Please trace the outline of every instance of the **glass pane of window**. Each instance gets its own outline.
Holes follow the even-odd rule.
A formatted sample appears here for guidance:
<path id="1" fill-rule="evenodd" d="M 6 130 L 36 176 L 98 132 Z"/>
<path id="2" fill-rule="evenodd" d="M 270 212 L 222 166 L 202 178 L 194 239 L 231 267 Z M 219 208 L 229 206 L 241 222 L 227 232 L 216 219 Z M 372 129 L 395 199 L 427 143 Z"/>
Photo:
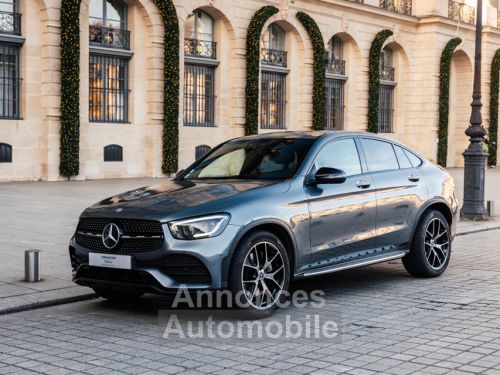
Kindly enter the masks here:
<path id="1" fill-rule="evenodd" d="M 376 140 L 368 139 L 362 139 L 362 143 L 364 148 L 369 170 L 371 172 L 399 169 L 398 162 L 391 143 Z"/>
<path id="2" fill-rule="evenodd" d="M 413 166 L 412 165 L 409 160 L 404 151 L 402 148 L 396 145 L 393 145 L 399 164 L 400 168 L 402 169 L 406 168 L 410 168 Z"/>
<path id="3" fill-rule="evenodd" d="M 278 73 L 262 72 L 261 93 L 261 128 L 278 129 L 282 129 L 285 127 L 286 87 L 286 75 Z"/>
<path id="4" fill-rule="evenodd" d="M 325 118 L 326 122 L 326 130 L 343 130 L 344 114 L 344 80 L 326 79 L 325 83 L 326 91 L 326 114 Z"/>
<path id="5" fill-rule="evenodd" d="M 99 122 L 127 122 L 128 110 L 128 60 L 121 58 L 97 55 L 90 55 L 89 76 L 89 115 L 90 121 Z"/>
<path id="6" fill-rule="evenodd" d="M 194 126 L 214 126 L 214 109 L 215 105 L 214 82 L 215 68 L 211 67 L 186 64 L 184 75 L 184 124 Z"/>
<path id="7" fill-rule="evenodd" d="M 99 23 L 94 23 L 99 21 L 102 26 L 102 20 L 104 17 L 103 0 L 90 0 L 89 7 L 89 16 L 91 19 L 91 25 L 95 25 Z M 94 20 L 94 19 L 98 19 L 99 20 Z"/>
<path id="8" fill-rule="evenodd" d="M 285 50 L 285 34 L 282 28 L 276 24 L 272 23 L 269 27 L 269 49 L 280 50 Z"/>
<path id="9" fill-rule="evenodd" d="M 393 65 L 393 52 L 391 48 L 387 47 L 386 47 L 381 51 L 380 58 L 380 66 L 383 67 L 392 67 Z"/>
<path id="10" fill-rule="evenodd" d="M 339 59 L 339 60 L 343 59 L 343 43 L 341 39 L 337 36 L 335 36 L 330 39 L 329 46 L 329 58 L 332 59 Z"/>
<path id="11" fill-rule="evenodd" d="M 203 12 L 199 11 L 197 12 L 196 23 L 197 39 L 208 41 L 213 41 L 213 19 L 207 14 Z"/>
<path id="12" fill-rule="evenodd" d="M 422 160 L 417 156 L 411 152 L 407 150 L 404 150 L 406 155 L 407 155 L 413 167 L 418 167 L 422 164 Z"/>
<path id="13" fill-rule="evenodd" d="M 117 0 L 107 0 L 106 5 L 106 27 L 121 29 L 123 25 L 125 14 L 125 8 L 123 4 Z"/>
<path id="14" fill-rule="evenodd" d="M 333 141 L 322 148 L 315 161 L 315 166 L 316 170 L 324 167 L 340 169 L 345 172 L 347 176 L 361 174 L 361 166 L 359 156 L 355 142 L 353 139 L 341 139 L 343 140 Z"/>
<path id="15" fill-rule="evenodd" d="M 15 44 L 5 43 L 0 43 L 0 118 L 15 118 L 19 117 L 19 46 Z"/>
<path id="16" fill-rule="evenodd" d="M 185 23 L 185 38 L 194 39 L 196 39 L 195 24 L 195 19 L 196 19 L 194 15 L 190 15 L 187 19 Z"/>

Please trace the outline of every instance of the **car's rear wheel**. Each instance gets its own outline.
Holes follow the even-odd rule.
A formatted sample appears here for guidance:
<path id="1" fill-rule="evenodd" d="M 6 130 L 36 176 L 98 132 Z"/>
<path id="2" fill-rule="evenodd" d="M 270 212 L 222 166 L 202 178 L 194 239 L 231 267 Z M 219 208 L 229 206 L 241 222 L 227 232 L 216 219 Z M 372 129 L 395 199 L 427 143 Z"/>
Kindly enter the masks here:
<path id="1" fill-rule="evenodd" d="M 441 275 L 447 267 L 450 259 L 451 251 L 451 233 L 449 224 L 443 214 L 435 210 L 429 210 L 420 221 L 416 230 L 409 254 L 403 258 L 403 263 L 407 271 L 412 275 L 418 277 L 436 277 Z"/>
<path id="2" fill-rule="evenodd" d="M 230 289 L 237 307 L 242 307 L 257 313 L 267 314 L 276 309 L 288 288 L 290 280 L 290 264 L 288 254 L 283 244 L 278 237 L 269 232 L 259 231 L 251 234 L 239 245 L 234 254 L 229 276 Z"/>
<path id="3" fill-rule="evenodd" d="M 134 300 L 140 298 L 144 293 L 137 291 L 130 291 L 120 290 L 103 287 L 94 287 L 92 288 L 97 295 L 104 298 L 109 300 L 122 301 Z"/>

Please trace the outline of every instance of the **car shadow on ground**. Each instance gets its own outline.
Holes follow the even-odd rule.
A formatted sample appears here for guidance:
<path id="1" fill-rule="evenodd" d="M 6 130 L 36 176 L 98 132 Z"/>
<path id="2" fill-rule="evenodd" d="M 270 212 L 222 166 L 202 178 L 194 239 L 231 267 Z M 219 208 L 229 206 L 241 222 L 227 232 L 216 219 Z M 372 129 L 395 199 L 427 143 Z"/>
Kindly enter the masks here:
<path id="1" fill-rule="evenodd" d="M 289 294 L 302 290 L 309 297 L 313 291 L 321 291 L 324 298 L 329 305 L 334 305 L 336 300 L 352 294 L 365 293 L 372 290 L 377 293 L 388 293 L 396 288 L 399 283 L 419 280 L 407 274 L 400 261 L 392 261 L 392 262 L 329 274 L 292 281 Z M 204 303 L 193 308 L 186 304 L 180 304 L 174 307 L 175 293 L 168 295 L 145 294 L 141 299 L 122 301 L 113 301 L 100 298 L 93 303 L 93 311 L 108 312 L 131 315 L 146 318 L 157 318 L 160 311 L 171 312 L 180 310 L 185 311 L 197 311 L 210 312 L 234 310 L 225 308 L 215 308 Z M 250 318 L 268 317 L 269 314 L 255 316 L 250 313 Z M 286 310 L 296 310 L 300 307 L 290 306 Z M 196 296 L 192 295 L 193 301 L 196 301 Z M 204 298 L 203 302 L 208 301 Z"/>

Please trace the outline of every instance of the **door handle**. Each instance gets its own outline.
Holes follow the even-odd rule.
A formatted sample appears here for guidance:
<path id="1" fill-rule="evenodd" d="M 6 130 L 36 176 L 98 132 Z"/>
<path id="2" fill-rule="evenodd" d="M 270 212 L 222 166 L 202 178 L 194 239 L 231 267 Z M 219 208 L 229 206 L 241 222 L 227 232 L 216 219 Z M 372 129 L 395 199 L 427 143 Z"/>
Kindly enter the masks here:
<path id="1" fill-rule="evenodd" d="M 420 179 L 421 178 L 417 175 L 415 174 L 411 174 L 408 176 L 408 180 L 414 182 L 418 182 Z"/>
<path id="2" fill-rule="evenodd" d="M 364 188 L 362 189 L 368 188 L 372 185 L 371 184 L 369 181 L 365 180 L 358 180 L 356 183 L 357 187 L 360 188 Z"/>

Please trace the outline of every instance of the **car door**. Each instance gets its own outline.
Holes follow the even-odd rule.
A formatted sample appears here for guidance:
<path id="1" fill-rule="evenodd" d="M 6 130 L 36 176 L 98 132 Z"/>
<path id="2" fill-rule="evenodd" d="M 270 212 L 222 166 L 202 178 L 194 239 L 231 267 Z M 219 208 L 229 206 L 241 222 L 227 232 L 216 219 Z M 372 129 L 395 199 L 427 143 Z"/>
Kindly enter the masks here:
<path id="1" fill-rule="evenodd" d="M 345 172 L 346 178 L 345 182 L 338 184 L 322 184 L 305 186 L 310 214 L 310 234 L 312 266 L 324 266 L 348 260 L 351 255 L 375 246 L 374 242 L 376 211 L 376 201 L 375 190 L 369 174 L 364 174 L 357 145 L 354 138 L 342 138 L 328 143 L 319 151 L 307 178 L 314 175 L 319 168 L 326 167 L 339 169 Z"/>
<path id="2" fill-rule="evenodd" d="M 376 225 L 377 247 L 396 248 L 407 248 L 413 228 L 412 224 L 415 219 L 418 210 L 427 193 L 427 189 L 423 177 L 419 172 L 418 166 L 414 167 L 406 154 L 406 150 L 392 142 L 370 138 L 360 138 L 368 169 L 372 177 L 377 193 L 377 210 Z"/>

